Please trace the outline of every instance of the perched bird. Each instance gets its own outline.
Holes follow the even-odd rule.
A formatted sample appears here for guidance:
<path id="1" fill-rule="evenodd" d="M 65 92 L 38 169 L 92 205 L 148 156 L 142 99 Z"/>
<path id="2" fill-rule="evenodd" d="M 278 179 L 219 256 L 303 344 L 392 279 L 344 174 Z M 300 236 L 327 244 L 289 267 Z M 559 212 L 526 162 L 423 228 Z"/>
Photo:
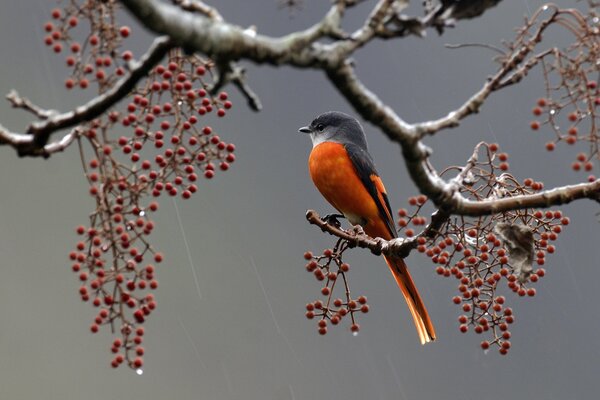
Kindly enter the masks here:
<path id="1" fill-rule="evenodd" d="M 340 112 L 326 112 L 313 120 L 309 126 L 300 128 L 299 132 L 308 134 L 312 141 L 313 147 L 308 161 L 310 175 L 316 187 L 329 203 L 354 225 L 361 225 L 368 236 L 391 240 L 397 236 L 391 209 L 384 185 L 375 168 L 373 160 L 368 151 L 365 134 L 360 124 L 355 118 Z M 436 336 L 434 328 L 424 304 L 410 275 L 406 265 L 402 259 L 385 256 L 386 261 L 406 300 L 422 344 L 435 340 Z"/>

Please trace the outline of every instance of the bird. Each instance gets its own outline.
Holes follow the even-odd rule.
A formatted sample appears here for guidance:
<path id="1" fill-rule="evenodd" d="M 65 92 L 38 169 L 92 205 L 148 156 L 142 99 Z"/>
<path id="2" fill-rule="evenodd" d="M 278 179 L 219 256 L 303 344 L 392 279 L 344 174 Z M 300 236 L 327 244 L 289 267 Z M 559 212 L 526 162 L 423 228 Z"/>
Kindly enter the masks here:
<path id="1" fill-rule="evenodd" d="M 308 126 L 302 127 L 297 131 L 309 135 L 313 145 L 308 161 L 309 173 L 314 184 L 323 197 L 353 225 L 360 225 L 368 236 L 390 240 L 397 237 L 393 215 L 384 184 L 377 171 L 372 157 L 369 153 L 365 134 L 361 125 L 355 118 L 342 112 L 330 111 L 317 116 Z M 421 344 L 433 341 L 436 337 L 434 326 L 405 263 L 402 258 L 385 255 L 385 260 L 405 299 L 412 316 Z"/>

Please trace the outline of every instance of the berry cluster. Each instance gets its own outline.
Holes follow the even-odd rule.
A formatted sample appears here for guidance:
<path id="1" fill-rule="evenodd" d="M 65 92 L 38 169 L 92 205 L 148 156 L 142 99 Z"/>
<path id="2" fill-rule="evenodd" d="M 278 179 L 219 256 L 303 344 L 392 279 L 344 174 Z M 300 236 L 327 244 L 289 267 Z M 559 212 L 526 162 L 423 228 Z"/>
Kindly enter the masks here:
<path id="1" fill-rule="evenodd" d="M 160 207 L 157 201 L 163 193 L 188 199 L 199 190 L 200 180 L 213 178 L 218 171 L 227 171 L 235 160 L 235 146 L 222 140 L 209 125 L 201 124 L 200 119 L 213 114 L 223 118 L 232 105 L 226 92 L 211 94 L 213 62 L 193 55 L 185 55 L 179 50 L 171 50 L 164 65 L 157 65 L 148 75 L 145 81 L 132 91 L 125 105 L 109 110 L 105 116 L 80 126 L 80 134 L 77 138 L 84 171 L 97 207 L 91 215 L 89 226 L 80 226 L 75 229 L 82 237 L 69 256 L 73 263 L 71 267 L 83 285 L 79 289 L 80 298 L 99 309 L 89 329 L 95 334 L 103 326 L 109 326 L 115 337 L 110 349 L 114 356 L 110 365 L 117 367 L 125 362 L 130 368 L 140 369 L 143 364 L 143 324 L 158 304 L 152 291 L 159 286 L 156 277 L 157 267 L 163 260 L 163 255 L 155 250 L 149 238 L 156 224 L 148 217 Z M 82 89 L 89 86 L 87 75 L 94 72 L 99 94 L 114 86 L 118 76 L 128 73 L 124 63 L 133 59 L 130 51 L 117 55 L 123 39 L 131 34 L 128 27 L 118 27 L 115 16 L 117 1 L 86 0 L 80 5 L 72 0 L 65 8 L 52 10 L 53 21 L 44 26 L 49 35 L 45 40 L 58 54 L 66 44 L 74 54 L 67 57 L 67 65 L 73 69 L 66 85 L 69 89 L 77 83 Z M 90 31 L 82 45 L 75 40 L 76 30 L 82 20 L 88 21 Z"/>
<path id="2" fill-rule="evenodd" d="M 537 56 L 536 63 L 541 63 L 545 84 L 545 96 L 538 99 L 532 110 L 535 119 L 530 124 L 530 128 L 535 131 L 547 126 L 554 134 L 554 139 L 545 144 L 547 151 L 553 151 L 558 143 L 565 143 L 572 146 L 579 144 L 587 147 L 587 151 L 579 152 L 571 165 L 572 170 L 591 172 L 600 159 L 600 136 L 597 128 L 600 123 L 600 100 L 599 75 L 600 43 L 599 34 L 600 30 L 599 15 L 596 7 L 590 7 L 588 15 L 584 15 L 574 10 L 566 10 L 559 23 L 574 35 L 575 40 L 571 45 L 561 49 L 552 49 Z M 596 179 L 592 174 L 587 178 L 590 182 Z"/>
<path id="3" fill-rule="evenodd" d="M 436 267 L 436 271 L 440 276 L 453 277 L 458 281 L 457 287 L 459 294 L 451 300 L 461 306 L 463 313 L 458 318 L 460 332 L 467 332 L 471 326 L 476 334 L 490 332 L 491 338 L 482 342 L 481 347 L 486 350 L 492 345 L 497 345 L 501 354 L 506 354 L 511 346 L 509 325 L 515 321 L 512 309 L 505 306 L 505 297 L 497 294 L 503 281 L 509 289 L 520 296 L 535 296 L 537 290 L 531 286 L 546 274 L 542 267 L 546 261 L 546 255 L 555 253 L 556 249 L 554 243 L 569 220 L 561 211 L 525 209 L 475 218 L 451 217 L 432 235 L 421 234 L 417 238 L 417 251 L 427 256 Z M 492 198 L 503 198 L 535 193 L 543 189 L 543 183 L 528 178 L 521 183 L 508 173 L 507 153 L 499 153 L 497 144 L 482 144 L 486 160 L 474 162 L 461 183 L 459 190 L 465 197 L 479 201 Z M 420 197 L 409 199 L 409 203 L 417 208 L 411 213 L 405 209 L 398 210 L 401 217 L 411 216 L 413 225 L 426 200 Z"/>
<path id="4" fill-rule="evenodd" d="M 66 53 L 65 62 L 70 71 L 69 77 L 65 81 L 66 88 L 70 89 L 77 86 L 84 90 L 90 87 L 91 82 L 96 82 L 101 93 L 113 86 L 115 82 L 127 72 L 127 63 L 133 59 L 133 52 L 123 49 L 123 41 L 131 35 L 131 28 L 124 26 L 118 25 L 116 15 L 119 6 L 117 0 L 85 0 L 80 2 L 70 1 L 62 8 L 56 8 L 51 11 L 52 19 L 43 26 L 47 34 L 43 42 L 58 54 Z M 84 40 L 77 40 L 78 36 Z"/>
<path id="5" fill-rule="evenodd" d="M 324 300 L 316 300 L 306 305 L 306 318 L 311 319 L 317 318 L 318 332 L 322 335 L 326 335 L 328 323 L 332 325 L 338 325 L 345 317 L 349 316 L 351 323 L 350 329 L 356 335 L 360 329 L 360 325 L 355 321 L 355 314 L 359 312 L 366 313 L 370 310 L 366 297 L 362 295 L 354 299 L 351 296 L 347 276 L 350 266 L 342 260 L 342 255 L 349 247 L 348 241 L 339 239 L 333 249 L 325 249 L 321 255 L 314 255 L 310 252 L 305 252 L 304 257 L 307 262 L 305 267 L 308 272 L 312 273 L 317 280 L 325 283 L 321 290 Z M 343 298 L 333 296 L 336 285 L 344 290 Z M 341 280 L 344 285 L 336 284 Z"/>

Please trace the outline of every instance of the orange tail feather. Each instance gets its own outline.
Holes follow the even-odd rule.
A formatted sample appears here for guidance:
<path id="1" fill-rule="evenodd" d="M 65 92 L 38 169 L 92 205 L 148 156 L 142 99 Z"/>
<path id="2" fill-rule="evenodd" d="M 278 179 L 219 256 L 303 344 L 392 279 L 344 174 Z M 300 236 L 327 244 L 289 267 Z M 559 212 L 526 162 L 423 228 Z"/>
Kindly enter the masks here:
<path id="1" fill-rule="evenodd" d="M 426 308 L 421 298 L 409 272 L 406 265 L 402 259 L 396 259 L 385 257 L 387 263 L 407 303 L 409 309 L 413 317 L 414 321 L 421 343 L 424 344 L 436 339 L 436 333 Z"/>

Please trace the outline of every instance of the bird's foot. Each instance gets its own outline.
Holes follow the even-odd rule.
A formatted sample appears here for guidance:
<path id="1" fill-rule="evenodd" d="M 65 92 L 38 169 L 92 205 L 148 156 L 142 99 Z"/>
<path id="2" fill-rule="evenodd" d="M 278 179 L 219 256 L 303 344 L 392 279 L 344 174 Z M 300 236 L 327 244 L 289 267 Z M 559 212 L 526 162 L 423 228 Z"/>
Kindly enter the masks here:
<path id="1" fill-rule="evenodd" d="M 333 213 L 335 214 L 328 214 L 322 217 L 322 220 L 328 224 L 336 227 L 339 228 L 341 227 L 341 224 L 338 218 L 344 218 L 344 216 L 345 215 Z"/>

